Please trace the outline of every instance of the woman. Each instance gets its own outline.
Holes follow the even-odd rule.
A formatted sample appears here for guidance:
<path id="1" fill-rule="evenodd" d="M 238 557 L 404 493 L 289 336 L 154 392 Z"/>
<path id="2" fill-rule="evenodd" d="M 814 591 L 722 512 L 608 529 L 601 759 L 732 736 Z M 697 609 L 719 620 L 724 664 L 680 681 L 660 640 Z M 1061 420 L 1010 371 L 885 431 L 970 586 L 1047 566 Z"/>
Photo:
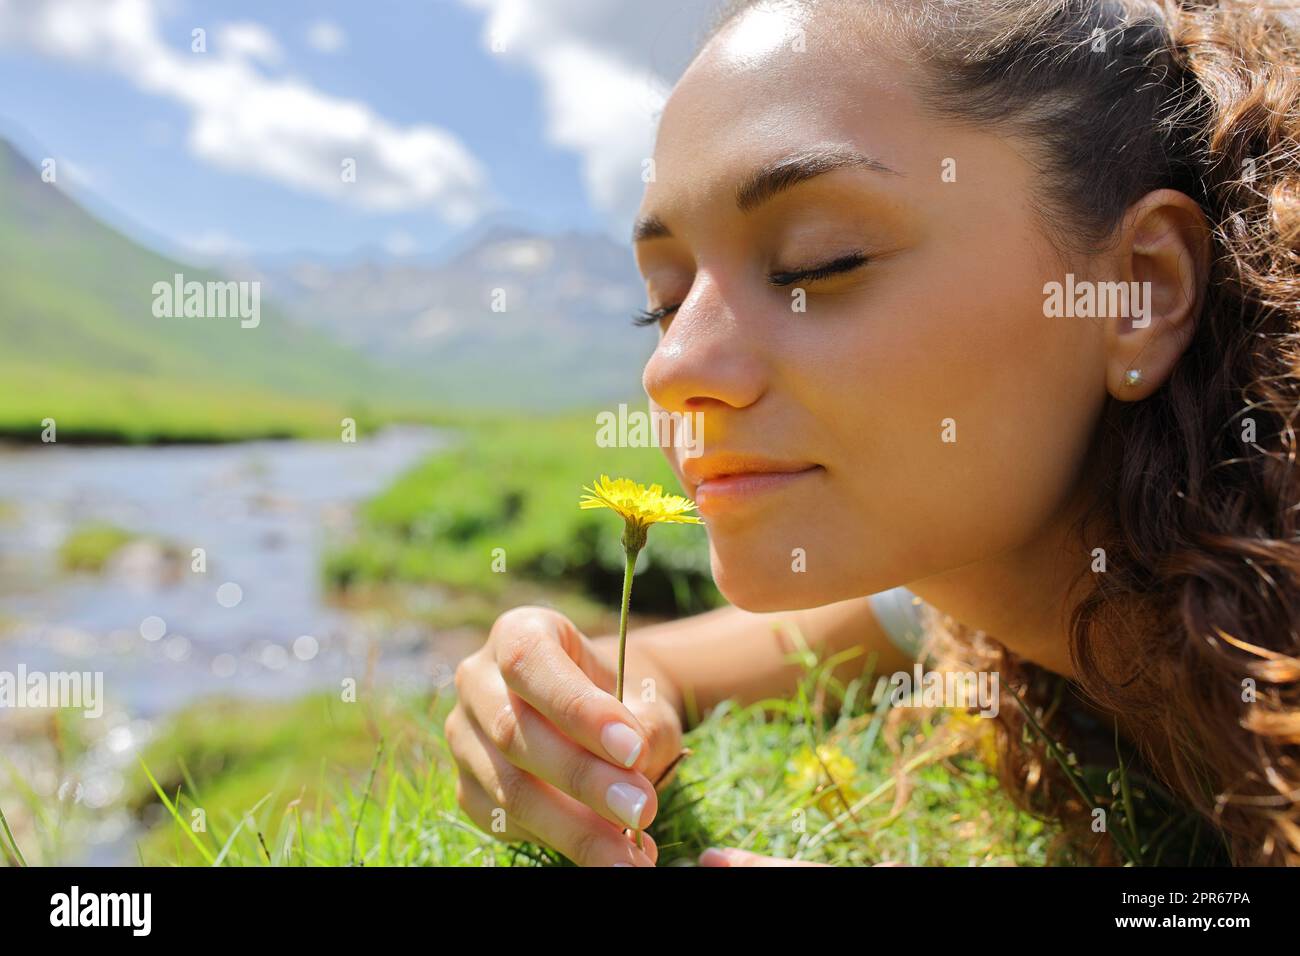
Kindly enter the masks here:
<path id="1" fill-rule="evenodd" d="M 505 809 L 504 839 L 546 843 L 582 865 L 653 865 L 653 840 L 638 850 L 626 828 L 648 826 L 657 809 L 654 783 L 678 752 L 688 695 L 700 711 L 728 697 L 748 701 L 791 691 L 798 678 L 770 624 L 790 620 L 825 654 L 861 644 L 884 672 L 911 668 L 898 642 L 908 615 L 878 610 L 904 586 L 935 612 L 929 636 L 937 656 L 1001 675 L 1000 750 L 1006 783 L 1032 804 L 1070 812 L 1050 764 L 1023 748 L 1017 694 L 1030 703 L 1055 674 L 1072 688 L 1052 726 L 1069 734 L 1071 712 L 1090 714 L 1107 737 L 1119 729 L 1175 795 L 1218 827 L 1234 863 L 1300 862 L 1300 487 L 1293 425 L 1300 406 L 1300 93 L 1296 12 L 1254 4 L 1068 0 L 830 0 L 759 2 L 729 8 L 666 104 L 634 240 L 660 342 L 642 378 L 653 404 L 669 412 L 704 412 L 704 455 L 669 457 L 707 524 L 714 578 L 733 607 L 632 633 L 628 646 L 629 687 L 653 678 L 654 701 L 613 699 L 614 640 L 588 638 L 552 610 L 521 607 L 499 618 L 485 646 L 457 669 L 458 704 L 446 722 L 464 810 L 490 831 L 495 807 Z M 703 865 L 786 863 L 712 849 Z"/>

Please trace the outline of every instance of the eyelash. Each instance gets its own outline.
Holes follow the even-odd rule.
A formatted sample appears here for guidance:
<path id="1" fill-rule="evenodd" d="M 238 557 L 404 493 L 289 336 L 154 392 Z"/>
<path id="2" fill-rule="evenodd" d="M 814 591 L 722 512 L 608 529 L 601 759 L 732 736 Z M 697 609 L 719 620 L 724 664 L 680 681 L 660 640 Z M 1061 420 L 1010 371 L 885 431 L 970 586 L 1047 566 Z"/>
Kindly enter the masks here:
<path id="1" fill-rule="evenodd" d="M 866 264 L 870 260 L 863 252 L 853 252 L 828 262 L 808 269 L 769 274 L 769 281 L 778 286 L 788 286 L 800 281 L 814 281 L 838 274 L 850 271 Z"/>
<path id="2" fill-rule="evenodd" d="M 634 315 L 632 321 L 633 325 L 639 327 L 647 326 L 657 324 L 678 308 L 680 306 L 673 306 L 657 309 L 652 311 L 642 310 L 638 310 Z"/>
<path id="3" fill-rule="evenodd" d="M 768 274 L 768 281 L 779 287 L 785 287 L 801 281 L 815 281 L 853 270 L 866 264 L 871 260 L 864 253 L 854 252 L 817 266 L 806 269 Z M 681 306 L 675 305 L 654 310 L 638 310 L 633 317 L 633 324 L 638 327 L 657 324 Z"/>

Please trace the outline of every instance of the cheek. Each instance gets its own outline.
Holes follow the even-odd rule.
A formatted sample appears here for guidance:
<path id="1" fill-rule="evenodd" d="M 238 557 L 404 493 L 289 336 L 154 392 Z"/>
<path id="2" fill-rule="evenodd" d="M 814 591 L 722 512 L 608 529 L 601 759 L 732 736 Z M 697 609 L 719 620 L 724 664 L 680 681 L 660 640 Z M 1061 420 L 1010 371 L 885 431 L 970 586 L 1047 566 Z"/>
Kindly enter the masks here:
<path id="1" fill-rule="evenodd" d="M 1105 399 L 1101 329 L 1076 319 L 1049 319 L 1043 315 L 1042 283 L 1056 277 L 1034 264 L 1042 258 L 1030 248 L 1004 254 L 1002 268 L 985 261 L 962 267 L 954 249 L 881 289 L 846 335 L 822 356 L 816 377 L 817 420 L 833 423 L 841 508 L 828 509 L 827 519 L 857 532 L 864 579 L 874 587 L 901 583 L 967 563 L 1027 541 L 1061 508 L 1075 485 Z"/>
<path id="2" fill-rule="evenodd" d="M 660 446 L 661 452 L 674 474 L 681 489 L 685 493 L 689 490 L 679 462 L 679 456 L 683 453 L 681 449 L 669 443 Z"/>

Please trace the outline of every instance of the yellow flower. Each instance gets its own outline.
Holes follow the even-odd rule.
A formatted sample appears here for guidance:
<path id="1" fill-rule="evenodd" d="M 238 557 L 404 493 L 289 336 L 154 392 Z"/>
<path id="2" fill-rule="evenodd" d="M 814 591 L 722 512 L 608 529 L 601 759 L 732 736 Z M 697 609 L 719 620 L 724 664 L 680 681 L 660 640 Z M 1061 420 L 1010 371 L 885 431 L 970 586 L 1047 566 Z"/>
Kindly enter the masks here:
<path id="1" fill-rule="evenodd" d="M 582 496 L 579 503 L 581 509 L 607 508 L 622 516 L 626 524 L 624 546 L 638 550 L 644 545 L 648 526 L 657 523 L 703 524 L 699 517 L 686 513 L 695 509 L 694 502 L 682 496 L 665 494 L 660 484 L 653 484 L 648 488 L 628 478 L 611 479 L 602 473 L 599 481 L 593 483 L 593 487 L 583 487 L 588 494 Z"/>
<path id="2" fill-rule="evenodd" d="M 861 795 L 848 785 L 857 771 L 853 761 L 835 745 L 821 744 L 815 754 L 807 745 L 791 758 L 789 765 L 791 772 L 787 774 L 785 780 L 787 787 L 798 791 L 823 790 L 817 802 L 820 809 L 829 816 L 834 816 L 844 810 L 846 801 L 850 805 Z"/>
<path id="3" fill-rule="evenodd" d="M 955 710 L 948 716 L 956 731 L 975 744 L 976 755 L 991 769 L 996 770 L 998 761 L 995 730 L 992 721 L 963 710 Z"/>

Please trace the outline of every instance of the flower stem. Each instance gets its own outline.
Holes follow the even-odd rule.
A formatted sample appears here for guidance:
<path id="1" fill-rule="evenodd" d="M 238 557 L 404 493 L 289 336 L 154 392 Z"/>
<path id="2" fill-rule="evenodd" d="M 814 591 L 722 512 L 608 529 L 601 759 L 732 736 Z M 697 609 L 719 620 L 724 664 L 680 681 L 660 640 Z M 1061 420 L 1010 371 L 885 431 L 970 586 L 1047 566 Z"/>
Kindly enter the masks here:
<path id="1" fill-rule="evenodd" d="M 619 634 L 619 642 L 616 685 L 616 695 L 619 701 L 623 702 L 626 639 L 630 602 L 630 597 L 635 565 L 640 550 L 627 549 L 626 554 L 626 561 L 622 595 Z"/>
<path id="2" fill-rule="evenodd" d="M 626 562 L 621 605 L 619 635 L 619 644 L 616 683 L 616 695 L 621 704 L 623 700 L 627 626 L 630 606 L 630 596 L 635 566 L 640 548 L 632 547 L 625 541 Z M 636 833 L 636 844 L 639 849 L 644 849 L 643 834 L 639 828 Z"/>

